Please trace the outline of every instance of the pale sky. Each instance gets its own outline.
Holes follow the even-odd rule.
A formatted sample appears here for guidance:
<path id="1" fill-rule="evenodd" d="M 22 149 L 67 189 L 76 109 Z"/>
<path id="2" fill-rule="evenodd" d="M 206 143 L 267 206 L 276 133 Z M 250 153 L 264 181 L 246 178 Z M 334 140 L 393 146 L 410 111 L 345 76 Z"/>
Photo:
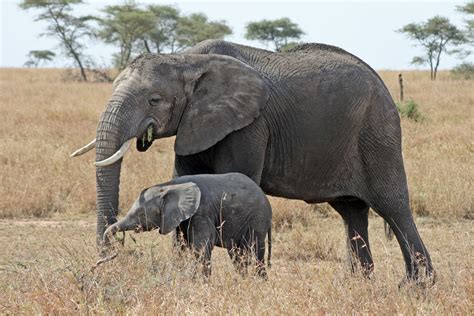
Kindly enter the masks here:
<path id="1" fill-rule="evenodd" d="M 267 0 L 253 1 L 201 1 L 197 0 L 175 1 L 136 1 L 137 3 L 150 3 L 174 5 L 185 14 L 203 12 L 212 20 L 226 20 L 233 30 L 233 35 L 225 38 L 227 40 L 247 45 L 266 48 L 260 42 L 244 40 L 245 26 L 248 22 L 264 19 L 273 19 L 288 17 L 302 28 L 306 34 L 301 40 L 305 42 L 319 42 L 338 46 L 356 55 L 378 70 L 385 69 L 426 69 L 428 66 L 414 66 L 410 64 L 412 57 L 422 53 L 421 49 L 414 47 L 412 42 L 406 36 L 395 31 L 404 25 L 413 22 L 422 22 L 436 15 L 448 17 L 452 23 L 463 28 L 465 16 L 456 11 L 456 6 L 463 5 L 466 1 L 351 1 L 276 1 Z M 39 36 L 45 29 L 46 23 L 34 22 L 35 10 L 24 11 L 18 8 L 19 0 L 0 0 L 0 67 L 20 67 L 26 62 L 28 51 L 48 49 L 60 54 L 54 39 Z M 119 51 L 116 47 L 104 44 L 99 41 L 89 41 L 87 52 L 104 64 L 110 63 L 111 53 Z M 78 13 L 100 15 L 100 9 L 109 4 L 118 4 L 123 1 L 110 0 L 94 1 L 86 0 L 86 4 L 79 6 Z M 445 55 L 441 61 L 440 69 L 449 69 L 461 62 L 454 57 Z M 58 58 L 51 66 L 64 66 L 72 64 L 64 58 Z M 474 55 L 467 59 L 473 63 Z"/>

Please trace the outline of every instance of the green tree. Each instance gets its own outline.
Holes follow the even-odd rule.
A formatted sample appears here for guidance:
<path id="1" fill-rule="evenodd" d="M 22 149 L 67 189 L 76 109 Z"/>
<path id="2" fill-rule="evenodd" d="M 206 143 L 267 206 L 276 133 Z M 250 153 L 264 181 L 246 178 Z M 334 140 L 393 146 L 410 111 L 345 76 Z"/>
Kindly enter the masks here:
<path id="1" fill-rule="evenodd" d="M 73 15 L 73 5 L 82 4 L 83 0 L 24 0 L 19 5 L 23 10 L 35 9 L 40 12 L 34 21 L 44 21 L 48 23 L 47 30 L 43 35 L 53 37 L 58 39 L 66 57 L 72 58 L 75 64 L 80 70 L 83 80 L 87 81 L 86 73 L 83 61 L 86 57 L 84 53 L 84 44 L 82 40 L 91 35 L 91 29 L 89 23 L 93 18 L 89 16 L 77 16 Z"/>
<path id="2" fill-rule="evenodd" d="M 285 52 L 301 44 L 301 42 L 297 42 L 291 41 L 293 42 L 287 42 L 289 43 L 282 45 L 284 46 L 279 47 L 277 51 L 281 52 Z"/>
<path id="3" fill-rule="evenodd" d="M 99 28 L 97 34 L 104 42 L 119 46 L 119 53 L 114 54 L 114 64 L 119 70 L 123 70 L 131 59 L 133 52 L 137 50 L 137 43 L 144 39 L 145 35 L 153 30 L 155 17 L 152 12 L 141 9 L 133 2 L 129 2 L 122 5 L 113 5 L 107 6 L 102 10 L 106 15 L 98 20 Z"/>
<path id="4" fill-rule="evenodd" d="M 206 15 L 201 13 L 196 13 L 188 16 L 180 17 L 177 24 L 176 37 L 177 46 L 174 51 L 178 51 L 196 44 L 207 39 L 221 39 L 228 35 L 232 34 L 232 30 L 226 23 L 224 20 L 218 21 L 209 21 Z"/>
<path id="5" fill-rule="evenodd" d="M 172 6 L 158 5 L 150 5 L 143 9 L 134 2 L 128 2 L 122 5 L 114 5 L 108 6 L 103 9 L 105 16 L 98 19 L 99 27 L 97 35 L 107 43 L 119 46 L 120 50 L 114 57 L 114 64 L 120 70 L 124 69 L 132 57 L 133 53 L 150 52 L 162 53 L 167 52 L 175 52 L 196 44 L 201 41 L 211 38 L 222 38 L 232 32 L 224 21 L 209 21 L 206 15 L 200 13 L 187 16 L 180 16 L 180 12 Z"/>
<path id="6" fill-rule="evenodd" d="M 415 56 L 412 61 L 413 64 L 429 64 L 431 72 L 431 79 L 435 81 L 441 57 L 443 52 L 450 53 L 457 52 L 459 51 L 449 51 L 448 46 L 456 47 L 466 42 L 467 40 L 464 33 L 448 21 L 446 17 L 436 16 L 424 22 L 420 23 L 411 23 L 404 26 L 397 31 L 405 34 L 411 39 L 417 41 L 420 46 L 425 50 L 425 55 L 419 56 Z"/>
<path id="7" fill-rule="evenodd" d="M 171 6 L 161 5 L 150 5 L 146 8 L 154 15 L 153 27 L 149 32 L 144 35 L 143 42 L 146 51 L 159 53 L 168 52 L 174 52 L 177 46 L 177 37 L 178 23 L 180 16 L 179 10 Z"/>
<path id="8" fill-rule="evenodd" d="M 274 49 L 278 51 L 283 47 L 288 46 L 292 40 L 299 40 L 304 33 L 298 25 L 287 18 L 281 18 L 274 20 L 264 20 L 256 22 L 247 23 L 245 38 L 251 40 L 257 40 L 268 45 L 268 43 L 272 43 L 274 45 Z"/>
<path id="9" fill-rule="evenodd" d="M 469 16 L 468 17 L 465 21 L 466 23 L 466 35 L 470 41 L 471 44 L 474 43 L 474 1 L 470 1 L 463 6 L 459 6 L 458 5 L 457 10 Z"/>
<path id="10" fill-rule="evenodd" d="M 30 51 L 28 55 L 27 54 L 28 59 L 25 63 L 25 66 L 29 67 L 33 67 L 37 68 L 41 62 L 46 62 L 50 61 L 55 57 L 55 53 L 51 51 L 47 50 L 33 50 L 31 51 Z"/>

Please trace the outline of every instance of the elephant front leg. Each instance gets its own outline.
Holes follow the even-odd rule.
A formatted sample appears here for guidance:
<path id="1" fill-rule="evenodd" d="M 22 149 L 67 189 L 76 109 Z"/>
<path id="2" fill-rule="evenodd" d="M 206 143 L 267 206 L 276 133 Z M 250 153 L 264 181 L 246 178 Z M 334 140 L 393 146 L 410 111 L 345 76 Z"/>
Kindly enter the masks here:
<path id="1" fill-rule="evenodd" d="M 178 255 L 180 257 L 182 257 L 188 246 L 187 238 L 186 234 L 186 230 L 181 228 L 179 225 L 174 231 L 172 235 L 172 247 Z"/>
<path id="2" fill-rule="evenodd" d="M 219 174 L 233 172 L 238 172 L 247 176 L 260 186 L 267 149 L 269 133 L 263 120 L 259 118 L 252 124 L 247 127 L 229 134 L 224 140 L 216 144 L 213 153 L 213 172 Z"/>
<path id="3" fill-rule="evenodd" d="M 215 244 L 215 236 L 212 235 L 212 226 L 210 226 L 208 220 L 202 217 L 192 217 L 192 223 L 187 232 L 186 237 L 187 242 L 189 246 L 193 251 L 197 260 L 202 266 L 202 273 L 205 277 L 209 277 L 211 274 L 211 254 Z"/>
<path id="4" fill-rule="evenodd" d="M 209 277 L 211 274 L 211 255 L 213 247 L 213 246 L 208 240 L 204 242 L 201 242 L 197 245 L 193 245 L 195 256 L 198 262 L 200 262 L 202 269 L 202 275 L 205 277 Z"/>

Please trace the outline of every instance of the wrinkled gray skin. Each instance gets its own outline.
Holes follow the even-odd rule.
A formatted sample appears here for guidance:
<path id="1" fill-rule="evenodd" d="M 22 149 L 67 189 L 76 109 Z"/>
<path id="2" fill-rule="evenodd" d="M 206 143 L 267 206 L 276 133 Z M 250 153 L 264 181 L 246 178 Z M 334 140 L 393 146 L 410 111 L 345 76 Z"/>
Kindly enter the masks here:
<path id="1" fill-rule="evenodd" d="M 108 158 L 128 139 L 137 137 L 137 150 L 145 151 L 152 143 L 141 139 L 149 125 L 153 126 L 153 140 L 176 135 L 175 148 L 175 175 L 179 176 L 192 174 L 240 172 L 254 180 L 267 194 L 314 203 L 328 202 L 344 219 L 347 229 L 348 244 L 368 274 L 373 268 L 367 229 L 368 225 L 368 211 L 370 206 L 389 223 L 399 241 L 405 262 L 408 280 L 418 279 L 420 265 L 426 267 L 427 276 L 433 276 L 431 260 L 414 223 L 409 205 L 407 185 L 402 156 L 400 118 L 389 92 L 375 71 L 358 58 L 337 47 L 320 44 L 304 44 L 284 53 L 277 53 L 217 40 L 207 40 L 179 55 L 163 55 L 145 54 L 135 59 L 116 79 L 113 93 L 97 127 L 96 162 Z M 121 164 L 120 160 L 109 166 L 97 168 L 98 237 L 102 237 L 105 226 L 115 223 L 118 210 L 119 184 Z"/>
<path id="2" fill-rule="evenodd" d="M 238 270 L 242 273 L 246 273 L 248 261 L 247 256 L 252 251 L 257 261 L 257 271 L 260 276 L 267 277 L 264 265 L 265 239 L 268 233 L 268 263 L 270 263 L 271 251 L 271 227 L 272 213 L 270 204 L 263 191 L 250 178 L 238 173 L 231 173 L 222 175 L 195 175 L 179 177 L 165 183 L 143 190 L 124 218 L 109 227 L 104 234 L 104 240 L 110 232 L 114 233 L 122 231 L 137 230 L 148 231 L 159 228 L 163 236 L 176 229 L 177 236 L 182 236 L 183 245 L 194 249 L 203 262 L 204 266 L 203 272 L 208 277 L 211 272 L 210 262 L 213 246 L 225 247 Z"/>

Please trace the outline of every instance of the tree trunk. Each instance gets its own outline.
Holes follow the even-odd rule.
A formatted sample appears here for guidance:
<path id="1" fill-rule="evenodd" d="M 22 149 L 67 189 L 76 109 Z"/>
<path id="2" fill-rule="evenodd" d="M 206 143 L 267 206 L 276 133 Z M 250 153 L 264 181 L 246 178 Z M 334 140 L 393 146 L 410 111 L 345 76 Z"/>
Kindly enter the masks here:
<path id="1" fill-rule="evenodd" d="M 80 69 L 81 75 L 84 81 L 88 81 L 85 70 L 79 57 L 77 53 L 76 53 L 72 47 L 71 48 L 71 54 L 73 54 L 75 60 Z"/>
<path id="2" fill-rule="evenodd" d="M 145 40 L 143 40 L 145 48 L 148 53 L 151 53 L 151 51 L 148 43 L 147 40 L 143 39 Z"/>
<path id="3" fill-rule="evenodd" d="M 436 80 L 437 71 L 440 63 L 440 57 L 443 49 L 447 42 L 447 41 L 443 44 L 441 41 L 438 52 L 437 53 L 437 57 L 436 64 L 434 70 L 434 80 Z"/>
<path id="4" fill-rule="evenodd" d="M 431 55 L 429 56 L 430 70 L 430 79 L 433 80 L 434 80 L 434 73 L 433 60 L 433 56 Z"/>
<path id="5" fill-rule="evenodd" d="M 48 7 L 48 11 L 54 22 L 56 26 L 56 32 L 57 30 L 59 36 L 66 48 L 73 57 L 73 58 L 80 69 L 81 75 L 84 81 L 88 82 L 85 70 L 80 59 L 79 55 L 73 47 L 66 34 L 63 30 L 63 28 L 60 24 L 58 17 L 54 13 L 51 8 L 52 7 Z"/>

